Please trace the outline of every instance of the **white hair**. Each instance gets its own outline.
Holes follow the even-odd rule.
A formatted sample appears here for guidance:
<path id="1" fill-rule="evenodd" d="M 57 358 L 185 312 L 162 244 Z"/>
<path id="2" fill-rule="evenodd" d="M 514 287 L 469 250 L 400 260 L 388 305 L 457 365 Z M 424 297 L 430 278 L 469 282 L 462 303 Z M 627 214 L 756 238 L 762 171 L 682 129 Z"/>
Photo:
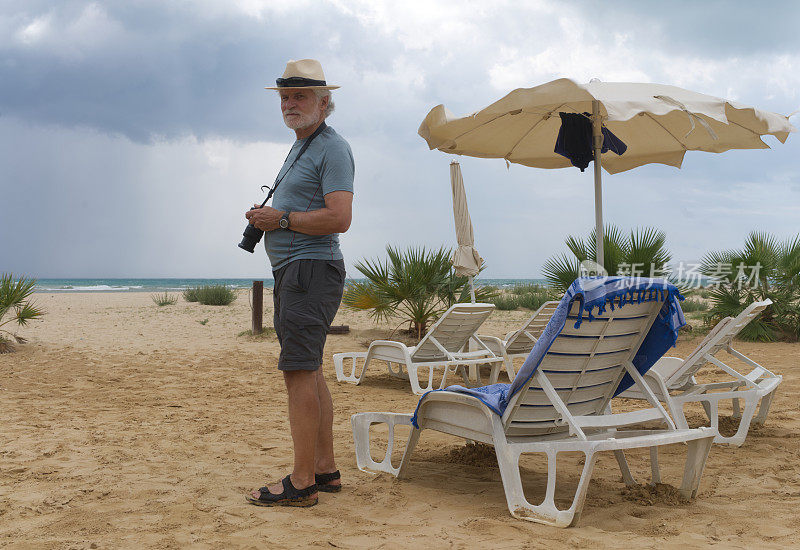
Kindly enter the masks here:
<path id="1" fill-rule="evenodd" d="M 328 97 L 328 102 L 325 110 L 322 115 L 326 118 L 334 112 L 335 108 L 334 102 L 332 96 L 331 91 L 326 89 L 314 89 L 315 94 L 320 101 L 323 97 Z"/>

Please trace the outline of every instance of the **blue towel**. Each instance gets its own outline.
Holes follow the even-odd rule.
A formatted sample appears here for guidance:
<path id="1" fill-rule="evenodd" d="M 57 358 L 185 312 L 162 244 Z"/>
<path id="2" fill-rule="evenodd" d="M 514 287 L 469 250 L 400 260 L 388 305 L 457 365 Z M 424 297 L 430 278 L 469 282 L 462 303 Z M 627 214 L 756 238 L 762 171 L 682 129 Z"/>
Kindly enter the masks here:
<path id="1" fill-rule="evenodd" d="M 576 279 L 564 295 L 539 339 L 511 383 L 501 383 L 475 388 L 468 388 L 458 385 L 448 386 L 444 391 L 458 392 L 476 397 L 495 413 L 502 416 L 511 398 L 526 386 L 555 339 L 561 332 L 566 323 L 568 314 L 575 300 L 581 303 L 581 311 L 587 313 L 589 323 L 594 319 L 592 312 L 597 307 L 597 314 L 603 314 L 609 306 L 613 310 L 615 306 L 614 301 L 619 298 L 619 308 L 633 302 L 633 293 L 638 293 L 635 303 L 664 299 L 664 303 L 645 338 L 636 353 L 632 362 L 639 372 L 643 374 L 676 342 L 679 329 L 686 324 L 679 302 L 684 299 L 676 287 L 663 279 L 613 276 L 609 277 L 584 277 Z M 634 384 L 632 378 L 626 373 L 613 395 L 617 395 Z M 417 427 L 417 411 L 430 392 L 426 392 L 420 400 L 412 418 L 413 425 Z M 575 322 L 575 329 L 580 326 L 583 317 L 578 317 Z"/>

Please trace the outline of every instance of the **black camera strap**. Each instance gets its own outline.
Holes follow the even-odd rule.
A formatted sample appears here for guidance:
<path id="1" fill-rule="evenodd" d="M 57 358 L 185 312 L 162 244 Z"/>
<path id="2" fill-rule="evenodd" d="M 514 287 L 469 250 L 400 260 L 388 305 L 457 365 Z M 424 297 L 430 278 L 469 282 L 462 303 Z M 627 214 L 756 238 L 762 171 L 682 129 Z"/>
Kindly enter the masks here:
<path id="1" fill-rule="evenodd" d="M 297 155 L 287 170 L 277 177 L 275 183 L 270 189 L 266 198 L 261 206 L 263 208 L 272 196 L 283 179 L 288 173 L 310 145 L 314 138 L 324 131 L 327 127 L 326 123 L 323 121 L 318 127 L 306 140 L 303 144 Z M 288 161 L 288 154 L 286 159 Z M 264 188 L 269 186 L 263 186 Z"/>

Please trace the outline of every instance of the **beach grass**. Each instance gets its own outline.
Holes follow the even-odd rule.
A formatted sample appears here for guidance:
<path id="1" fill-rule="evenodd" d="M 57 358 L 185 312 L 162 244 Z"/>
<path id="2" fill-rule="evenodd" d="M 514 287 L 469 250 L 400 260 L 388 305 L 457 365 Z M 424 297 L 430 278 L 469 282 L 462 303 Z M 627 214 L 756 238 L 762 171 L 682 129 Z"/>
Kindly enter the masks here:
<path id="1" fill-rule="evenodd" d="M 504 294 L 494 298 L 490 300 L 495 306 L 498 310 L 507 311 L 514 310 L 520 307 L 520 301 L 519 297 L 512 295 Z"/>
<path id="2" fill-rule="evenodd" d="M 236 298 L 236 292 L 231 288 L 225 285 L 205 285 L 187 288 L 183 292 L 183 297 L 188 302 L 198 302 L 204 305 L 230 305 Z"/>
<path id="3" fill-rule="evenodd" d="M 151 298 L 154 303 L 159 306 L 163 306 L 172 305 L 176 304 L 178 300 L 178 296 L 168 294 L 166 291 L 162 293 L 151 294 Z"/>
<path id="4" fill-rule="evenodd" d="M 194 287 L 190 287 L 185 289 L 182 294 L 185 301 L 190 302 L 198 302 L 198 291 L 202 287 L 196 286 Z"/>
<path id="5" fill-rule="evenodd" d="M 709 304 L 699 300 L 690 298 L 681 302 L 681 308 L 685 314 L 686 313 L 699 312 L 708 311 L 710 308 Z"/>
<path id="6" fill-rule="evenodd" d="M 535 310 L 548 301 L 558 299 L 557 292 L 553 289 L 549 287 L 537 284 L 529 283 L 517 284 L 510 289 L 498 296 L 489 300 L 495 305 L 498 310 L 512 310 L 520 308 Z"/>

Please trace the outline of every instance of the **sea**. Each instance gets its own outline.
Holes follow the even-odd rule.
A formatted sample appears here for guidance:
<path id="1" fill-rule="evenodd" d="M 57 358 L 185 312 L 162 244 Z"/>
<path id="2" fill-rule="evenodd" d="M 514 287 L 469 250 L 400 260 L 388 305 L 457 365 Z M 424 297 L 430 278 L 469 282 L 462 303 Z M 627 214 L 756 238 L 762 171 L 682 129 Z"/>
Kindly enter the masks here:
<path id="1" fill-rule="evenodd" d="M 228 278 L 152 278 L 130 279 L 115 278 L 95 279 L 88 278 L 80 279 L 38 279 L 35 291 L 48 293 L 55 292 L 167 292 L 174 291 L 178 292 L 188 288 L 209 285 L 224 285 L 232 289 L 245 288 L 251 288 L 254 280 L 262 280 L 265 288 L 272 288 L 274 284 L 274 279 Z M 489 285 L 504 288 L 527 284 L 546 284 L 544 279 L 521 279 L 504 278 L 498 279 L 480 278 L 475 281 L 477 286 L 484 286 Z M 347 279 L 353 282 L 365 281 L 363 279 Z"/>

